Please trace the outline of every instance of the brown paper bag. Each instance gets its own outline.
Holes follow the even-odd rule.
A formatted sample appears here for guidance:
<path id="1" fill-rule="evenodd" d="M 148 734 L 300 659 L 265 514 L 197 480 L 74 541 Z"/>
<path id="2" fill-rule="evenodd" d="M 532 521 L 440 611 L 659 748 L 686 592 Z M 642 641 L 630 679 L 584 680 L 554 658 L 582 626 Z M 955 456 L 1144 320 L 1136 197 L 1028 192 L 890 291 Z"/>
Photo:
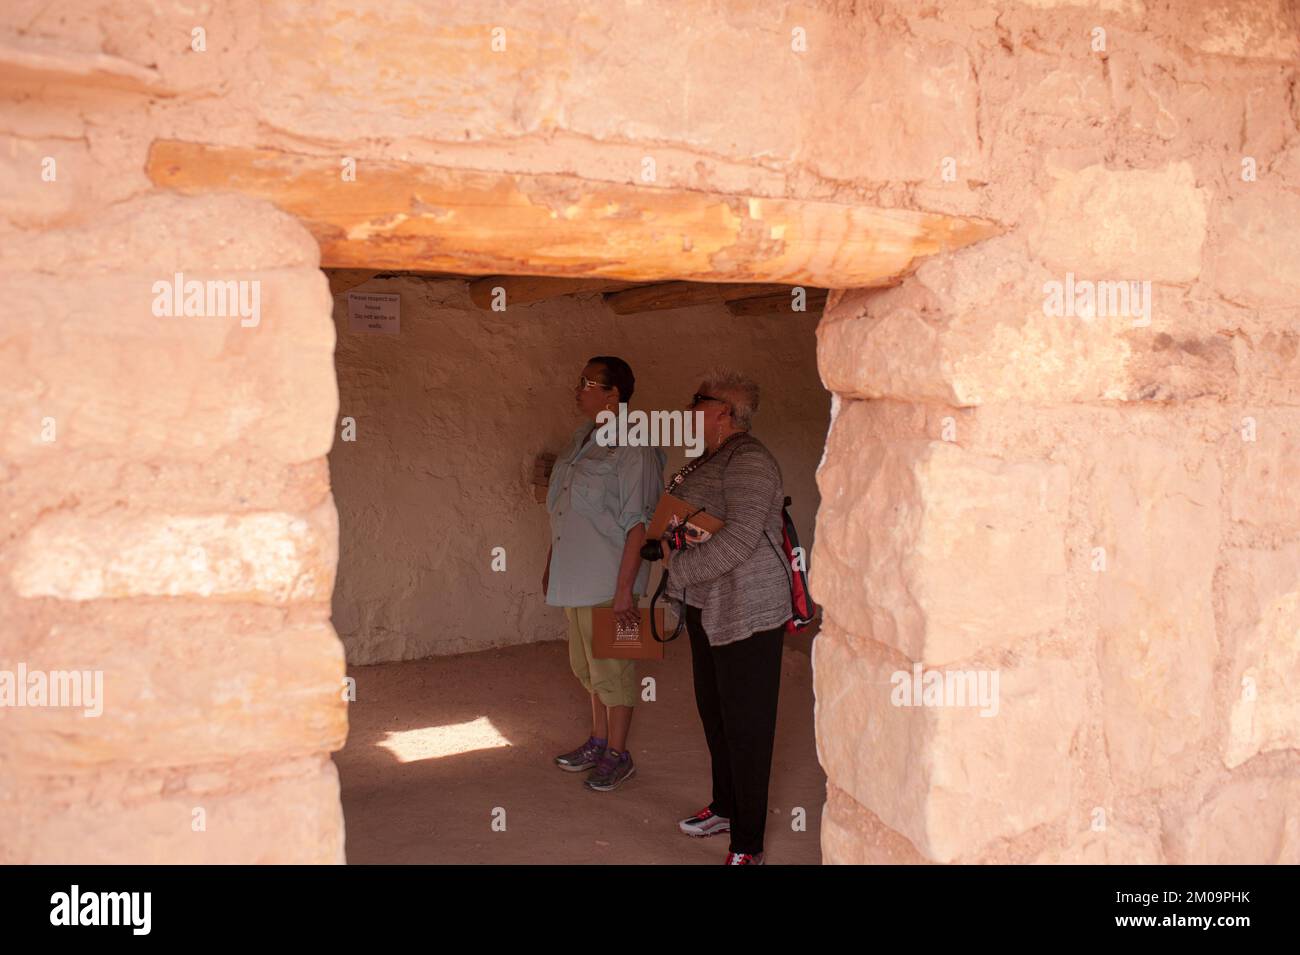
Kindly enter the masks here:
<path id="1" fill-rule="evenodd" d="M 639 610 L 641 616 L 640 625 L 629 630 L 619 628 L 613 610 L 609 608 L 593 608 L 592 613 L 593 643 L 593 657 L 606 659 L 660 660 L 664 659 L 664 645 L 655 640 L 650 625 L 650 609 L 645 607 Z M 658 607 L 655 611 L 655 618 L 660 635 L 665 635 L 664 609 Z"/>

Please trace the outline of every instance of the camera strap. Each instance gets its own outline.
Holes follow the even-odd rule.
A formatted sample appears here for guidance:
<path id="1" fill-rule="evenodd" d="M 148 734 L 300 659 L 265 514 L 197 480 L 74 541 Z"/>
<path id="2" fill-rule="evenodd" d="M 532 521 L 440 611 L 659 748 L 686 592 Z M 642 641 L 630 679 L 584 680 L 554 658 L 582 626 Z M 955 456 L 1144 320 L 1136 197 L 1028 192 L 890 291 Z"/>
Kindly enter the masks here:
<path id="1" fill-rule="evenodd" d="M 666 590 L 669 575 L 667 568 L 664 568 L 658 585 L 651 599 L 650 606 L 650 620 L 652 635 L 657 642 L 662 643 L 670 642 L 678 637 L 685 623 L 685 590 L 683 589 L 681 608 L 676 626 L 667 637 L 662 636 L 658 630 L 655 612 L 656 603 Z"/>
<path id="2" fill-rule="evenodd" d="M 668 568 L 664 566 L 660 581 L 651 599 L 650 608 L 650 619 L 652 635 L 657 642 L 664 643 L 670 642 L 678 637 L 685 623 L 686 594 L 684 587 L 680 604 L 681 608 L 676 625 L 671 634 L 665 638 L 659 633 L 654 612 L 657 601 L 666 592 L 669 576 Z M 665 493 L 672 493 L 690 473 L 714 457 L 726 447 L 733 444 L 734 440 L 748 434 L 748 432 L 737 432 L 726 439 L 719 447 L 709 454 L 689 463 L 675 474 L 669 481 L 665 489 Z M 727 464 L 736 451 L 734 444 L 727 460 Z M 705 508 L 701 508 L 694 513 L 699 514 Z"/>

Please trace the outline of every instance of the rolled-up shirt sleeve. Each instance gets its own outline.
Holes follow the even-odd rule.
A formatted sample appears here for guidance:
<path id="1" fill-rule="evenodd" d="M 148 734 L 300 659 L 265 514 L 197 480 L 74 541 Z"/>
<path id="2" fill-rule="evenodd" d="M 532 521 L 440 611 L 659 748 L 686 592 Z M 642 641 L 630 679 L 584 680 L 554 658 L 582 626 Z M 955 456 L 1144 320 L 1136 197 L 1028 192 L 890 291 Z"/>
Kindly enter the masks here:
<path id="1" fill-rule="evenodd" d="M 663 470 L 666 458 L 660 449 L 649 447 L 625 448 L 618 469 L 619 499 L 619 511 L 616 521 L 624 537 L 639 523 L 647 523 L 651 520 L 660 495 Z"/>
<path id="2" fill-rule="evenodd" d="M 579 428 L 567 450 L 556 459 L 549 496 L 551 561 L 547 601 L 551 606 L 590 607 L 614 598 L 627 537 L 637 524 L 650 519 L 659 498 L 665 457 L 660 449 L 639 447 L 605 448 L 585 445 L 586 430 Z M 642 561 L 633 585 L 634 594 L 646 594 L 650 566 Z"/>
<path id="3" fill-rule="evenodd" d="M 748 446 L 737 451 L 728 462 L 723 480 L 725 503 L 724 526 L 706 541 L 677 552 L 671 559 L 670 575 L 674 588 L 701 584 L 717 579 L 743 563 L 753 552 L 760 540 L 780 483 L 780 473 L 760 447 Z"/>

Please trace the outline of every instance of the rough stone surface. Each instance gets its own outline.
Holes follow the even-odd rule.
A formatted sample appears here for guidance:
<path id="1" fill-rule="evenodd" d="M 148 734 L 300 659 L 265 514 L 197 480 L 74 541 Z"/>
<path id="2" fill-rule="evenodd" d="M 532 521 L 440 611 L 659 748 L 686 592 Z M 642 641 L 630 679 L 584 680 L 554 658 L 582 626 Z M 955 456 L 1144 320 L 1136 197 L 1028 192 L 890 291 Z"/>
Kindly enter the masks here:
<path id="1" fill-rule="evenodd" d="M 1279 529 L 1293 537 L 1300 528 L 1300 516 L 1293 505 L 1292 490 L 1300 484 L 1300 408 L 1275 409 L 1246 406 L 1234 415 L 1233 428 L 1225 437 L 1227 511 L 1232 520 L 1259 529 Z"/>
<path id="2" fill-rule="evenodd" d="M 123 514 L 90 519 L 61 513 L 38 523 L 18 545 L 11 583 L 19 597 L 55 597 L 66 600 L 93 600 L 140 596 L 201 597 L 279 603 L 321 600 L 330 592 L 336 559 L 336 509 L 329 503 L 311 515 L 272 513 L 227 517 Z"/>
<path id="3" fill-rule="evenodd" d="M 92 706 L 21 706 L 0 708 L 0 858 L 7 862 L 341 862 L 343 843 L 337 777 L 326 755 L 346 738 L 342 645 L 326 619 L 337 559 L 337 526 L 325 462 L 337 400 L 326 284 L 312 239 L 293 219 L 260 202 L 229 196 L 187 200 L 154 195 L 119 204 L 93 222 L 65 222 L 22 243 L 0 242 L 0 267 L 7 289 L 40 320 L 11 322 L 0 336 L 0 370 L 16 386 L 5 390 L 0 431 L 0 605 L 9 624 L 0 636 L 0 668 L 10 673 L 89 673 L 102 694 Z M 159 316 L 155 282 L 172 283 L 178 271 L 185 280 L 246 282 L 257 288 L 259 312 Z M 46 222 L 69 218 L 56 201 Z M 75 181 L 94 173 L 63 165 Z"/>
<path id="4" fill-rule="evenodd" d="M 1019 835 L 1064 813 L 1069 805 L 1069 775 L 1042 773 L 1043 767 L 1065 764 L 1086 710 L 1082 667 L 1065 660 L 1043 659 L 1017 661 L 1007 667 L 998 656 L 960 669 L 998 671 L 1000 692 L 997 712 L 983 717 L 977 707 L 894 705 L 891 699 L 893 673 L 912 673 L 912 662 L 827 624 L 814 644 L 819 757 L 829 779 L 933 861 L 948 862 L 976 853 L 994 840 Z"/>
<path id="5" fill-rule="evenodd" d="M 1216 225 L 1222 237 L 1210 261 L 1214 282 L 1226 299 L 1250 308 L 1280 310 L 1289 316 L 1292 329 L 1296 328 L 1297 302 L 1300 298 L 1300 260 L 1295 251 L 1300 245 L 1300 195 L 1273 183 L 1242 183 L 1239 193 L 1218 206 Z"/>
<path id="6" fill-rule="evenodd" d="M 1208 53 L 1237 57 L 1250 57 L 1293 61 L 1300 53 L 1300 40 L 1297 36 L 1297 14 L 1295 5 L 1284 0 L 1269 0 L 1248 4 L 1237 3 L 1232 0 L 1213 0 L 1201 6 L 1192 22 L 1191 41 L 1196 48 Z"/>
<path id="7" fill-rule="evenodd" d="M 1222 754 L 1226 767 L 1234 768 L 1261 752 L 1300 748 L 1300 696 L 1294 690 L 1300 682 L 1300 544 L 1291 544 L 1274 551 L 1245 550 L 1224 552 L 1218 585 L 1224 595 L 1221 628 L 1224 633 L 1227 668 L 1223 688 L 1228 704 L 1228 730 Z"/>
<path id="8" fill-rule="evenodd" d="M 1292 393 L 1285 381 L 1295 369 L 1297 322 L 1260 321 L 1258 315 L 1236 310 L 1221 312 L 1181 288 L 1157 282 L 1134 296 L 1132 288 L 1104 288 L 1107 315 L 1050 314 L 1048 283 L 1056 283 L 1062 297 L 1086 283 L 1098 291 L 1107 279 L 1051 270 L 1034 261 L 1019 238 L 1005 237 L 925 262 L 910 281 L 888 292 L 856 291 L 841 297 L 818 329 L 819 360 L 827 387 L 853 397 L 924 401 L 963 406 L 1023 402 L 1053 404 L 1066 402 L 1186 400 L 1211 395 L 1232 398 L 1273 400 Z"/>
<path id="9" fill-rule="evenodd" d="M 844 791 L 833 785 L 828 785 L 826 802 L 821 817 L 821 831 L 822 863 L 827 864 L 867 865 L 888 864 L 932 864 L 906 839 L 880 821 L 875 815 L 858 804 Z"/>
<path id="10" fill-rule="evenodd" d="M 327 283 L 317 268 L 318 250 L 300 225 L 265 203 L 222 195 L 190 200 L 154 196 L 118 206 L 93 226 L 40 232 L 27 245 L 0 243 L 0 272 L 11 294 L 41 314 L 41 322 L 11 323 L 0 346 L 0 375 L 18 384 L 0 398 L 0 449 L 11 462 L 72 450 L 111 455 L 203 458 L 231 450 L 288 462 L 307 461 L 329 450 L 329 424 L 294 410 L 336 403 L 337 388 L 332 369 L 333 329 L 318 318 L 329 302 Z M 205 283 L 243 282 L 247 305 L 259 310 L 246 319 L 228 304 L 224 314 L 155 314 L 155 282 L 173 286 L 179 272 L 183 282 L 195 281 Z"/>
<path id="11" fill-rule="evenodd" d="M 161 768 L 174 765 L 179 752 L 197 764 L 294 752 L 328 751 L 341 746 L 347 734 L 342 646 L 327 622 L 288 623 L 259 609 L 234 604 L 218 617 L 171 603 L 142 606 L 114 600 L 105 611 L 65 614 L 60 621 L 32 634 L 19 654 L 0 653 L 0 669 L 14 671 L 18 663 L 48 673 L 97 671 L 103 674 L 98 715 L 85 708 L 24 707 L 0 710 L 0 724 L 15 742 L 6 757 L 26 773 L 127 766 Z"/>
<path id="12" fill-rule="evenodd" d="M 0 788 L 0 864 L 103 865 L 136 864 L 337 864 L 343 862 L 343 826 L 337 769 L 327 756 L 314 756 L 273 763 L 252 762 L 141 772 L 105 772 L 90 776 L 25 777 L 19 785 Z"/>
<path id="13" fill-rule="evenodd" d="M 1169 820 L 1170 862 L 1182 865 L 1300 864 L 1300 783 L 1293 760 L 1289 774 L 1281 777 L 1265 776 L 1229 780 L 1211 792 L 1200 804 L 1187 807 L 1187 815 Z"/>
<path id="14" fill-rule="evenodd" d="M 864 633 L 915 660 L 943 664 L 1059 626 L 1065 618 L 1065 525 L 1069 490 L 1067 469 L 1051 462 L 1005 460 L 977 454 L 949 441 L 916 440 L 895 443 L 882 430 L 882 409 L 874 402 L 853 402 L 841 407 L 828 443 L 828 459 L 819 473 L 823 501 L 818 520 L 819 541 L 813 563 L 813 587 L 831 618 L 862 623 Z"/>
<path id="15" fill-rule="evenodd" d="M 1188 455 L 1184 449 L 1139 438 L 1110 442 L 1107 458 L 1098 461 L 1094 487 L 1098 539 L 1109 542 L 1105 571 L 1098 573 L 1098 658 L 1103 690 L 1107 747 L 1114 776 L 1135 785 L 1175 784 L 1184 754 L 1195 750 L 1209 727 L 1190 716 L 1210 710 L 1214 662 L 1218 648 L 1213 613 L 1213 579 L 1220 534 L 1218 465 L 1210 455 Z"/>
<path id="16" fill-rule="evenodd" d="M 1047 170 L 1058 178 L 1042 199 L 1036 217 L 1026 225 L 1026 236 L 1035 255 L 1051 268 L 1076 271 L 1083 278 L 1133 278 L 1157 282 L 1187 282 L 1197 278 L 1206 229 L 1207 190 L 1197 188 L 1191 164 L 1183 162 L 1152 170 L 1111 170 L 1097 164 L 1075 172 Z"/>
<path id="17" fill-rule="evenodd" d="M 812 580 L 836 629 L 819 636 L 820 654 L 839 644 L 836 630 L 856 631 L 830 664 L 818 656 L 821 757 L 830 781 L 927 859 L 992 862 L 1096 863 L 1173 861 L 1163 836 L 1191 811 L 1175 796 L 1215 785 L 1227 758 L 1244 767 L 1263 755 L 1295 750 L 1297 717 L 1281 687 L 1294 683 L 1295 574 L 1290 513 L 1281 502 L 1292 411 L 1274 408 L 1256 413 L 1254 441 L 1243 440 L 1241 408 L 1215 402 L 1145 407 L 986 405 L 970 409 L 892 400 L 854 401 L 840 398 L 819 479 L 824 493 Z M 943 485 L 925 484 L 895 462 L 915 460 L 933 445 L 969 458 L 1051 463 L 1069 475 L 1060 531 L 1063 555 L 1050 628 L 981 650 L 972 645 L 957 663 L 925 656 L 951 667 L 1058 652 L 1073 662 L 1080 718 L 1050 777 L 1068 780 L 1068 795 L 1052 805 L 1061 815 L 1012 832 L 1012 806 L 1029 813 L 1042 804 L 1041 784 L 1030 799 L 1008 794 L 998 828 L 965 830 L 979 845 L 954 846 L 951 857 L 939 856 L 924 835 L 925 805 L 946 806 L 930 776 L 911 791 L 895 781 L 916 779 L 944 750 L 938 733 L 915 711 L 855 721 L 848 715 L 882 689 L 883 671 L 901 646 L 930 646 L 932 613 L 943 601 L 912 599 L 904 574 L 933 575 L 935 591 L 997 590 L 1002 565 L 994 561 L 969 561 L 961 574 L 933 558 L 909 564 L 931 505 L 944 507 Z M 823 841 L 844 858 L 877 858 L 881 852 L 854 857 L 849 832 L 865 840 L 863 850 L 889 841 L 862 822 L 838 824 L 832 806 Z M 1100 806 L 1112 817 L 1104 835 L 1090 831 L 1091 816 Z M 1256 700 L 1240 698 L 1246 673 L 1254 677 Z M 1267 831 L 1234 835 L 1239 842 L 1272 838 Z M 913 542 L 890 557 L 879 556 L 896 540 Z M 1013 565 L 1037 569 L 1042 558 Z"/>
<path id="18" fill-rule="evenodd" d="M 28 2 L 5 6 L 0 25 L 13 39 L 58 47 L 66 57 L 114 55 L 159 78 L 149 96 L 68 78 L 6 84 L 0 186 L 0 271 L 18 311 L 0 332 L 0 615 L 0 659 L 21 659 L 101 612 L 175 604 L 216 626 L 231 613 L 230 643 L 306 627 L 320 652 L 303 684 L 283 680 L 275 654 L 252 651 L 269 686 L 320 686 L 339 656 L 324 630 L 324 593 L 298 605 L 250 601 L 285 591 L 250 568 L 175 580 L 145 560 L 103 589 L 81 583 L 118 565 L 91 528 L 160 541 L 167 561 L 217 540 L 205 531 L 178 551 L 161 537 L 165 514 L 186 528 L 252 527 L 260 514 L 302 515 L 331 504 L 324 458 L 338 427 L 328 303 L 312 240 L 290 217 L 231 195 L 186 201 L 154 191 L 144 165 L 154 139 L 309 152 L 324 158 L 386 159 L 789 198 L 871 203 L 990 219 L 1006 231 L 1000 239 L 926 263 L 892 290 L 834 293 L 818 338 L 818 367 L 841 412 L 819 478 L 824 500 L 812 573 L 839 633 L 818 649 L 819 751 L 830 776 L 825 853 L 837 861 L 972 861 L 1150 861 L 1191 862 L 1297 862 L 1295 715 L 1277 689 L 1294 685 L 1295 409 L 1300 406 L 1300 286 L 1294 254 L 1300 167 L 1296 5 L 1288 1 L 1013 0 L 815 5 L 760 17 L 745 3 L 692 4 L 684 32 L 652 4 L 464 4 L 231 2 L 204 12 L 210 48 L 200 55 L 182 42 L 195 23 L 189 5 L 89 0 L 72 16 Z M 341 861 L 337 783 L 323 759 L 339 717 L 313 704 L 304 736 L 265 716 L 287 748 L 262 764 L 243 758 L 257 703 L 220 709 L 234 730 L 231 757 L 174 713 L 169 727 L 216 763 L 145 769 L 25 772 L 10 734 L 0 734 L 0 857 L 5 861 Z M 998 719 L 889 709 L 870 682 L 933 642 L 1007 674 Z M 261 326 L 152 319 L 150 286 L 176 270 L 265 281 Z M 1075 278 L 1151 280 L 1152 323 L 1045 316 L 1044 283 Z M 161 664 L 179 651 L 152 630 L 131 646 L 133 685 L 159 693 L 148 711 L 165 721 Z M 31 738 L 24 752 L 50 763 L 93 754 L 96 741 Z M 1008 637 L 987 640 L 989 612 L 971 604 L 981 581 L 1008 604 Z M 980 554 L 981 519 L 998 556 L 1020 547 L 1024 578 Z M 689 338 L 702 359 L 726 361 L 733 333 Z M 942 635 L 933 624 L 969 611 L 982 634 Z M 105 751 L 148 728 L 105 718 Z M 523 485 L 542 430 L 503 475 Z M 57 528 L 66 565 L 29 548 Z M 199 793 L 212 807 L 206 836 L 189 829 Z M 1104 838 L 1086 823 L 1096 806 L 1114 807 Z M 788 338 L 774 331 L 751 344 L 784 357 Z M 1254 674 L 1257 698 L 1241 700 L 1241 678 Z M 57 159 L 57 179 L 41 179 L 44 157 Z M 653 371 L 672 381 L 680 353 Z"/>
<path id="19" fill-rule="evenodd" d="M 1166 861 L 1161 845 L 1156 835 L 1136 826 L 1113 824 L 1100 831 L 1090 829 L 1074 835 L 1067 845 L 1060 847 L 1052 846 L 1033 861 L 1041 864 L 1056 865 L 1139 865 L 1162 864 Z"/>

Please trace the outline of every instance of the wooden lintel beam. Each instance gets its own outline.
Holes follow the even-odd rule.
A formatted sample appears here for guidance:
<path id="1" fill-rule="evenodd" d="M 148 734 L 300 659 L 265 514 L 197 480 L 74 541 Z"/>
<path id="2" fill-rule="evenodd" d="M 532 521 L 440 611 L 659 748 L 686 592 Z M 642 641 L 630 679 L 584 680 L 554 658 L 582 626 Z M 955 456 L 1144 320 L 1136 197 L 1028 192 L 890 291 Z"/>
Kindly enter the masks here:
<path id="1" fill-rule="evenodd" d="M 469 284 L 469 295 L 474 304 L 483 309 L 491 309 L 497 288 L 503 289 L 506 302 L 510 305 L 530 304 L 555 297 L 583 292 L 604 292 L 608 290 L 628 288 L 629 283 L 615 280 L 590 280 L 559 278 L 526 275 L 496 275 L 475 280 Z"/>
<path id="2" fill-rule="evenodd" d="M 415 278 L 430 281 L 443 281 L 448 280 L 468 282 L 474 281 L 474 277 L 456 273 L 402 270 L 393 270 L 377 271 L 373 269 L 340 269 L 326 268 L 332 294 L 336 295 L 365 283 L 373 278 L 383 279 L 402 278 Z"/>
<path id="3" fill-rule="evenodd" d="M 636 287 L 604 296 L 605 304 L 617 314 L 631 314 L 720 303 L 762 294 L 772 294 L 784 290 L 786 286 L 770 284 L 726 284 L 691 282 L 665 282 Z"/>
<path id="4" fill-rule="evenodd" d="M 332 270 L 328 275 L 330 290 L 333 295 L 337 295 L 363 284 L 377 274 L 372 270 L 344 269 L 346 270 Z"/>
<path id="5" fill-rule="evenodd" d="M 727 302 L 726 306 L 731 315 L 739 317 L 782 314 L 794 315 L 810 313 L 819 314 L 824 310 L 827 299 L 827 290 L 808 288 L 804 300 L 804 312 L 795 312 L 793 308 L 794 299 L 790 293 L 765 296 Z"/>
<path id="6" fill-rule="evenodd" d="M 299 218 L 318 238 L 324 267 L 451 271 L 478 275 L 515 274 L 621 279 L 639 282 L 673 280 L 799 284 L 837 288 L 866 286 L 909 270 L 920 257 L 969 244 L 1000 232 L 995 223 L 969 218 L 822 201 L 763 198 L 588 180 L 568 175 L 528 175 L 361 159 L 354 181 L 343 181 L 336 158 L 163 140 L 152 143 L 146 169 L 153 183 L 187 194 L 233 191 L 266 199 Z"/>
<path id="7" fill-rule="evenodd" d="M 781 294 L 788 294 L 793 287 L 805 287 L 807 291 L 811 292 L 813 287 L 765 283 L 767 284 L 721 284 L 717 286 L 720 299 L 724 302 L 729 302 Z"/>
<path id="8" fill-rule="evenodd" d="M 605 303 L 614 313 L 622 315 L 716 303 L 721 302 L 714 284 L 681 281 L 677 282 L 663 282 L 640 286 L 619 292 L 605 294 L 603 298 Z"/>

